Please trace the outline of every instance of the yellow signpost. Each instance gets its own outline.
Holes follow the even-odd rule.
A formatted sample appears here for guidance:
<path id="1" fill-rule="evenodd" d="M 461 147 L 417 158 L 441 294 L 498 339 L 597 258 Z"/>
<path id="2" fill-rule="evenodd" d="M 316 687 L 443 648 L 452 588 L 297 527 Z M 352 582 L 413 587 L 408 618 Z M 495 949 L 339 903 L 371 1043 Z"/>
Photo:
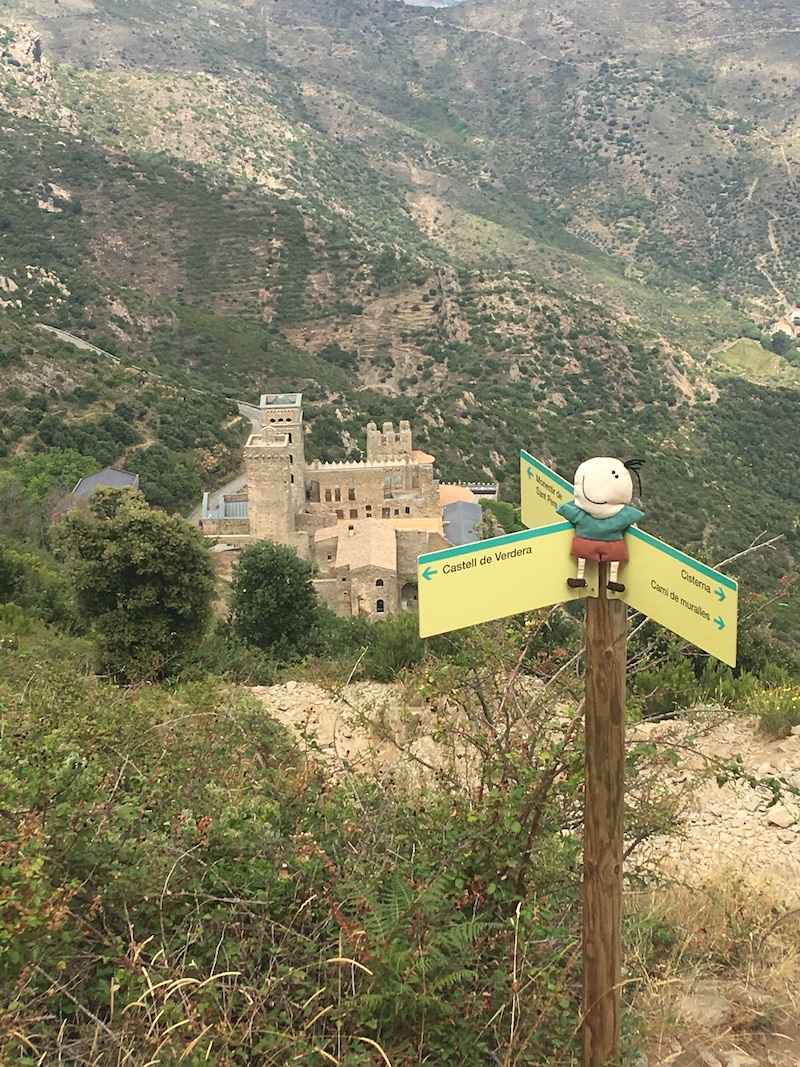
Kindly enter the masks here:
<path id="1" fill-rule="evenodd" d="M 521 522 L 530 529 L 560 521 L 555 509 L 562 504 L 573 499 L 573 485 L 522 449 L 520 455 Z"/>
<path id="2" fill-rule="evenodd" d="M 586 570 L 587 588 L 572 590 L 565 584 L 576 568 L 570 552 L 574 529 L 571 524 L 561 521 L 554 524 L 420 556 L 418 562 L 419 608 L 420 635 L 425 637 L 575 599 L 598 595 L 598 567 L 594 563 Z"/>
<path id="3" fill-rule="evenodd" d="M 574 498 L 573 486 L 525 451 L 520 451 L 521 515 L 527 531 L 419 557 L 418 569 L 420 634 L 424 637 L 574 599 L 588 597 L 585 688 L 585 815 L 584 820 L 583 1067 L 599 1067 L 616 1059 L 620 1027 L 622 973 L 621 952 L 627 606 L 646 615 L 725 663 L 736 666 L 738 586 L 733 580 L 633 526 L 624 533 L 629 558 L 618 571 L 624 592 L 608 590 L 609 564 L 586 563 L 586 588 L 575 590 L 566 585 L 577 565 L 569 553 L 575 531 L 572 524 L 558 521 L 557 507 Z"/>
<path id="4" fill-rule="evenodd" d="M 639 529 L 630 527 L 625 537 L 630 560 L 619 571 L 626 588 L 623 593 L 608 593 L 609 599 L 617 598 L 730 666 L 736 666 L 738 586 L 737 582 Z"/>
<path id="5" fill-rule="evenodd" d="M 630 560 L 620 568 L 620 579 L 626 587 L 623 593 L 608 592 L 609 599 L 617 599 L 666 627 L 716 658 L 732 666 L 736 665 L 738 599 L 738 583 L 730 578 L 635 527 L 630 527 L 624 536 Z M 529 527 L 558 520 L 556 509 L 562 502 L 573 499 L 573 486 L 522 449 L 520 455 L 522 522 Z"/>

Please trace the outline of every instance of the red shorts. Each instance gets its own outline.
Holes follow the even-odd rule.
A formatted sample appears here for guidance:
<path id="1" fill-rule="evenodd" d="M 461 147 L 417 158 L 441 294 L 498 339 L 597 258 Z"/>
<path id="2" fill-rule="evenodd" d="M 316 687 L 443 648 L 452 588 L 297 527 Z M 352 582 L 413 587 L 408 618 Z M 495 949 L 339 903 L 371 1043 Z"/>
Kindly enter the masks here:
<path id="1" fill-rule="evenodd" d="M 573 540 L 571 550 L 571 556 L 584 559 L 602 562 L 623 562 L 629 559 L 624 540 L 608 541 L 601 541 L 584 538 L 576 535 Z"/>

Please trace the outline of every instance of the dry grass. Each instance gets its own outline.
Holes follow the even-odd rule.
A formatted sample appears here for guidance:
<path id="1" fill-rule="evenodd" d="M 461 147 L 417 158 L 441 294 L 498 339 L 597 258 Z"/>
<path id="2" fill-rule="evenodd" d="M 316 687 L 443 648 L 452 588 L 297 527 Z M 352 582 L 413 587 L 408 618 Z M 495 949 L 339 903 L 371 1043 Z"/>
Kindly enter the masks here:
<path id="1" fill-rule="evenodd" d="M 702 1046 L 718 1053 L 738 1047 L 759 1058 L 769 1053 L 770 1063 L 792 1065 L 800 1063 L 800 1033 L 793 1021 L 800 1016 L 800 909 L 787 907 L 772 889 L 756 889 L 731 871 L 723 871 L 699 887 L 677 886 L 634 895 L 629 901 L 628 977 L 636 987 L 636 1006 L 645 1021 L 651 1065 L 671 1064 L 686 1048 Z M 717 1019 L 692 1011 L 683 1004 L 689 994 L 711 1001 L 718 997 L 729 1006 Z"/>

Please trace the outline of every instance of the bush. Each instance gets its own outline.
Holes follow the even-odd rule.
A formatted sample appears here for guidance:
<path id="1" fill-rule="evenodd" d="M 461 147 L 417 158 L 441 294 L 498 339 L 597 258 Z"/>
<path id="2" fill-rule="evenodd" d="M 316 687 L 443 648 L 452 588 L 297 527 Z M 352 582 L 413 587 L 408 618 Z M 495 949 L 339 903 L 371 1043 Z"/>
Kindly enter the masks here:
<path id="1" fill-rule="evenodd" d="M 318 647 L 320 625 L 323 618 L 323 608 L 311 583 L 313 568 L 309 562 L 300 558 L 292 548 L 266 540 L 246 546 L 240 553 L 231 584 L 230 606 L 233 631 L 245 642 L 263 650 L 269 650 L 276 660 L 300 657 Z"/>
<path id="2" fill-rule="evenodd" d="M 749 707 L 758 715 L 760 731 L 770 737 L 781 738 L 789 736 L 795 726 L 800 725 L 800 688 L 792 685 L 763 690 L 752 697 Z"/>
<path id="3" fill-rule="evenodd" d="M 666 718 L 695 705 L 697 698 L 697 681 L 691 661 L 685 658 L 679 658 L 666 664 L 658 669 L 641 671 L 636 674 L 633 683 L 633 698 L 640 710 L 643 718 L 650 719 Z"/>
<path id="4" fill-rule="evenodd" d="M 523 745 L 488 726 L 486 716 L 520 709 L 506 687 L 506 671 L 520 650 L 492 646 L 494 683 L 477 698 L 468 688 L 469 679 L 487 675 L 486 649 L 473 647 L 470 668 L 428 679 L 443 714 L 453 681 L 459 696 L 449 725 L 483 746 L 477 789 L 430 785 L 422 796 L 352 775 L 339 785 L 300 760 L 288 736 L 255 701 L 211 682 L 121 692 L 79 670 L 48 643 L 48 673 L 39 675 L 44 647 L 22 639 L 20 651 L 0 659 L 0 727 L 11 743 L 0 746 L 0 791 L 9 810 L 23 814 L 5 825 L 0 874 L 0 996 L 5 1012 L 0 1048 L 2 1062 L 22 1062 L 32 1049 L 44 1061 L 208 1062 L 210 1056 L 236 1067 L 327 1059 L 367 1067 L 383 1062 L 378 1045 L 397 1067 L 428 1062 L 480 1067 L 504 1054 L 509 1062 L 570 1063 L 575 1048 L 580 989 L 577 947 L 580 927 L 578 841 L 562 830 L 574 824 L 579 803 L 578 752 L 562 746 L 542 748 L 549 712 L 526 722 Z"/>
<path id="5" fill-rule="evenodd" d="M 376 681 L 387 682 L 395 680 L 401 672 L 420 663 L 426 652 L 426 643 L 419 635 L 419 622 L 417 614 L 403 614 L 375 622 L 372 626 L 368 648 L 362 664 L 363 675 Z"/>

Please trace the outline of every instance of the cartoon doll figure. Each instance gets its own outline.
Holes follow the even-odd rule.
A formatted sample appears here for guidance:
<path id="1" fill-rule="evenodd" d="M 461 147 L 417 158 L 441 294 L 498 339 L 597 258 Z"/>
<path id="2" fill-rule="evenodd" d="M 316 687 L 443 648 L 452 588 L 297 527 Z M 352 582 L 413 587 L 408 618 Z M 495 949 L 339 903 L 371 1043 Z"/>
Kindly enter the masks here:
<path id="1" fill-rule="evenodd" d="M 556 511 L 576 528 L 570 554 L 578 560 L 576 577 L 567 579 L 570 588 L 586 588 L 584 574 L 587 559 L 610 563 L 608 589 L 622 593 L 626 587 L 617 580 L 620 562 L 629 560 L 623 536 L 625 529 L 644 518 L 644 513 L 630 504 L 633 495 L 632 470 L 639 482 L 638 470 L 644 460 L 630 460 L 624 463 L 617 459 L 608 457 L 596 457 L 581 463 L 575 474 L 574 487 L 575 501 L 563 503 Z"/>

